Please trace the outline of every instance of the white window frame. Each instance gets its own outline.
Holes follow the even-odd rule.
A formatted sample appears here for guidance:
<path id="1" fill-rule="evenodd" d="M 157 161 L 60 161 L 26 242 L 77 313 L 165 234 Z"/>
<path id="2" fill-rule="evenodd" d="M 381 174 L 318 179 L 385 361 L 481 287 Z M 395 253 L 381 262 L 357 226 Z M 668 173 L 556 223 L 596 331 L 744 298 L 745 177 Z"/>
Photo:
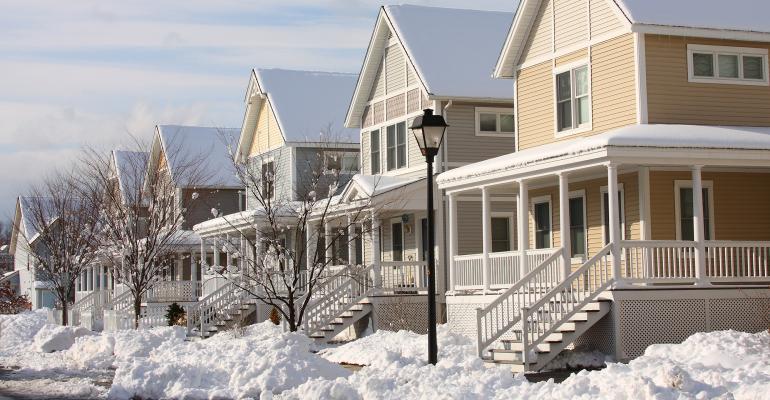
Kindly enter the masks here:
<path id="1" fill-rule="evenodd" d="M 756 48 L 687 44 L 687 51 L 688 77 L 688 82 L 693 83 L 700 83 L 723 84 L 743 85 L 766 86 L 770 85 L 768 59 L 768 49 L 764 48 Z M 733 55 L 738 56 L 738 66 L 739 78 L 725 78 L 719 77 L 719 69 L 718 54 L 727 55 Z M 743 78 L 743 56 L 762 57 L 763 66 L 763 80 Z M 694 70 L 693 53 L 706 54 L 711 54 L 713 57 L 713 66 L 714 76 L 710 77 L 694 76 Z"/>
<path id="2" fill-rule="evenodd" d="M 514 212 L 490 212 L 490 231 L 491 229 L 491 219 L 496 218 L 504 218 L 508 219 L 509 233 L 509 245 L 510 251 L 515 251 L 515 240 L 514 217 Z M 490 241 L 492 241 L 491 232 L 490 233 Z"/>
<path id="3" fill-rule="evenodd" d="M 681 240 L 681 199 L 680 192 L 682 188 L 688 188 L 692 189 L 692 180 L 675 180 L 674 183 L 676 230 L 676 240 Z M 714 212 L 715 206 L 713 198 L 714 197 L 713 182 L 712 180 L 702 180 L 702 188 L 707 189 L 709 205 L 709 222 L 710 220 L 709 234 L 710 240 L 715 240 L 715 227 Z"/>
<path id="4" fill-rule="evenodd" d="M 588 234 L 587 213 L 586 194 L 584 189 L 569 192 L 569 199 L 578 198 L 583 198 L 583 216 L 584 238 L 584 244 L 585 254 L 581 257 L 571 257 L 571 259 L 575 261 L 588 259 L 587 258 L 589 250 L 588 245 Z M 567 250 L 571 252 L 571 249 Z M 571 226 L 569 228 L 571 231 Z"/>
<path id="5" fill-rule="evenodd" d="M 604 246 L 604 242 L 609 242 L 609 233 L 604 224 L 604 220 L 605 208 L 603 198 L 604 194 L 608 192 L 608 186 L 600 186 L 600 222 L 602 229 L 602 246 Z M 621 219 L 620 223 L 621 229 L 621 240 L 626 240 L 625 194 L 623 183 L 618 183 L 618 190 L 621 194 L 620 203 L 620 215 Z"/>
<path id="6" fill-rule="evenodd" d="M 272 163 L 273 167 L 273 173 L 274 175 L 272 183 L 272 189 L 271 196 L 268 198 L 271 200 L 276 200 L 276 186 L 277 188 L 275 176 L 276 172 L 276 165 L 275 160 L 273 156 L 268 156 L 270 157 L 265 157 L 261 159 L 260 168 L 261 179 L 265 180 L 263 175 L 262 177 L 262 166 Z M 259 190 L 264 190 L 261 186 Z M 264 199 L 267 200 L 267 198 Z"/>
<path id="7" fill-rule="evenodd" d="M 410 148 L 409 146 L 410 138 L 409 125 L 408 123 L 409 117 L 401 120 L 397 120 L 384 125 L 380 130 L 381 135 L 384 128 L 385 131 L 385 136 L 384 153 L 385 165 L 384 172 L 381 164 L 381 173 L 386 172 L 390 172 L 402 170 L 409 168 L 409 152 Z M 405 159 L 404 166 L 398 167 L 398 131 L 397 126 L 402 123 L 403 123 L 405 127 L 404 155 Z M 391 126 L 393 126 L 395 130 L 395 145 L 394 149 L 395 153 L 395 165 L 392 169 L 388 163 L 388 136 L 387 129 Z M 382 139 L 380 144 L 382 147 Z"/>
<path id="8" fill-rule="evenodd" d="M 541 196 L 535 197 L 530 200 L 530 211 L 532 215 L 532 221 L 530 233 L 530 237 L 532 238 L 532 250 L 542 250 L 537 248 L 536 237 L 537 229 L 536 224 L 535 205 L 542 203 L 548 203 L 549 207 L 549 217 L 550 225 L 549 240 L 550 248 L 554 248 L 554 235 L 553 212 L 553 204 L 550 195 Z"/>
<path id="9" fill-rule="evenodd" d="M 516 132 L 514 108 L 475 107 L 475 136 L 486 137 L 496 137 L 511 138 L 515 137 Z M 496 114 L 496 132 L 486 131 L 481 131 L 480 122 L 480 114 Z M 514 132 L 502 132 L 500 129 L 500 114 L 509 114 L 514 117 Z"/>
<path id="10" fill-rule="evenodd" d="M 552 83 L 553 85 L 553 109 L 554 135 L 558 138 L 586 132 L 592 130 L 593 116 L 592 76 L 592 68 L 589 59 L 584 59 L 559 66 L 553 69 Z M 559 131 L 558 114 L 558 96 L 557 75 L 569 71 L 571 75 L 570 79 L 571 89 L 572 122 L 573 128 Z M 577 113 L 574 80 L 574 70 L 581 68 L 586 66 L 588 77 L 588 102 L 590 106 L 589 115 L 589 121 L 579 126 L 575 126 L 575 120 Z"/>

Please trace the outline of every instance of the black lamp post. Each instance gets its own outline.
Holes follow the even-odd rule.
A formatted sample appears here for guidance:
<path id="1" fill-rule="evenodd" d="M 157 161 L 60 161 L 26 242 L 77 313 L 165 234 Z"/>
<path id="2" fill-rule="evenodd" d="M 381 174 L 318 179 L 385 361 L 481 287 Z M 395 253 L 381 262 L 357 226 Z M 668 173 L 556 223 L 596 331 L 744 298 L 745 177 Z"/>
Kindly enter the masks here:
<path id="1" fill-rule="evenodd" d="M 433 206 L 433 165 L 434 159 L 438 152 L 448 125 L 442 116 L 433 114 L 433 109 L 424 109 L 424 115 L 416 117 L 410 127 L 423 155 L 425 156 L 427 165 L 427 214 L 428 258 L 427 262 L 428 272 L 428 351 L 429 363 L 436 365 L 437 359 L 437 340 L 436 327 L 437 323 L 436 308 L 435 257 L 434 251 L 435 243 L 434 215 Z"/>

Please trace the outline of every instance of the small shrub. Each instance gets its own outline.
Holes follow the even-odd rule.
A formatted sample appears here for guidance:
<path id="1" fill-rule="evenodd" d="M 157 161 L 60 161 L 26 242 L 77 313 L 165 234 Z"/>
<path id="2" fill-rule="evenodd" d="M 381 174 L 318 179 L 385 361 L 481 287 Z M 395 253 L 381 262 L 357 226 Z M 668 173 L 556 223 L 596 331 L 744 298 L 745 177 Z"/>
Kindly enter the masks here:
<path id="1" fill-rule="evenodd" d="M 13 287 L 11 287 L 10 282 L 4 282 L 6 283 L 0 286 L 0 314 L 16 314 L 31 309 L 31 304 L 26 295 L 17 295 Z"/>
<path id="2" fill-rule="evenodd" d="M 278 310 L 274 307 L 273 307 L 269 315 L 269 320 L 275 325 L 279 325 L 281 322 L 281 316 Z"/>
<path id="3" fill-rule="evenodd" d="M 166 316 L 168 326 L 175 326 L 173 325 L 185 326 L 187 323 L 185 310 L 175 302 L 169 305 Z"/>

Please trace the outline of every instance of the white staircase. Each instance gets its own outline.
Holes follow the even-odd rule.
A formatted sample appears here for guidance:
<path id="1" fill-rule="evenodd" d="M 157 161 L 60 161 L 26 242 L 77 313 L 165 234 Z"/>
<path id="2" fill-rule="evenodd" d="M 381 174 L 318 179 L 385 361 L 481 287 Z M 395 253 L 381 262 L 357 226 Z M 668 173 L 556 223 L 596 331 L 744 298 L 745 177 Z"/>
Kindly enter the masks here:
<path id="1" fill-rule="evenodd" d="M 562 351 L 582 335 L 610 311 L 611 304 L 600 296 L 613 282 L 609 244 L 565 279 L 559 280 L 562 260 L 561 251 L 556 252 L 486 307 L 477 311 L 478 345 L 479 355 L 488 362 L 510 364 L 514 372 L 538 371 L 542 369 Z"/>
<path id="2" fill-rule="evenodd" d="M 256 303 L 246 290 L 242 288 L 240 279 L 235 279 L 228 282 L 192 306 L 186 308 L 187 316 L 188 337 L 194 337 L 207 338 L 220 331 L 225 330 L 243 321 L 246 316 L 256 311 Z"/>

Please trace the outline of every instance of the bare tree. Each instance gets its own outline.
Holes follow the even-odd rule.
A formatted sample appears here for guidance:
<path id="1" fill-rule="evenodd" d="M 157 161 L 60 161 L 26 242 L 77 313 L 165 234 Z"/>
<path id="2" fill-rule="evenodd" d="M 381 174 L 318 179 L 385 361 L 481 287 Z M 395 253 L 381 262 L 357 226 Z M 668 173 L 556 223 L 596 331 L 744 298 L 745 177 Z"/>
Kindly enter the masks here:
<path id="1" fill-rule="evenodd" d="M 86 150 L 84 159 L 89 179 L 99 182 L 103 198 L 102 226 L 100 246 L 103 252 L 110 255 L 114 262 L 113 275 L 116 281 L 125 285 L 132 295 L 135 329 L 140 325 L 142 298 L 162 278 L 163 272 L 172 266 L 176 248 L 190 241 L 189 234 L 183 227 L 187 213 L 187 208 L 194 199 L 182 199 L 178 184 L 190 186 L 197 182 L 203 182 L 206 178 L 203 154 L 192 154 L 180 150 L 182 143 L 169 143 L 152 170 L 148 167 L 152 149 L 150 145 L 135 139 L 131 150 L 106 153 L 92 149 Z M 173 177 L 170 169 L 173 164 Z"/>
<path id="2" fill-rule="evenodd" d="M 220 216 L 232 232 L 243 238 L 248 249 L 262 248 L 262 257 L 249 256 L 239 245 L 223 238 L 217 249 L 240 259 L 243 270 L 238 279 L 233 279 L 227 266 L 209 266 L 209 272 L 224 276 L 255 299 L 277 310 L 292 332 L 301 328 L 315 290 L 329 278 L 331 266 L 339 263 L 338 251 L 361 240 L 371 227 L 367 227 L 372 209 L 371 198 L 346 207 L 343 214 L 338 214 L 338 193 L 358 170 L 358 153 L 343 145 L 337 136 L 325 134 L 317 141 L 317 152 L 301 160 L 299 185 L 290 192 L 295 196 L 277 193 L 288 182 L 292 181 L 291 176 L 282 176 L 277 166 L 281 161 L 274 155 L 238 160 L 234 158 L 234 169 L 246 190 L 251 210 L 258 221 L 245 227 L 240 219 L 243 215 Z M 327 237 L 322 229 L 316 241 L 307 247 L 308 230 L 313 232 L 335 218 L 335 229 Z M 344 264 L 354 264 L 356 260 L 344 260 Z M 354 225 L 359 229 L 350 229 Z M 328 258 L 328 252 L 334 253 Z"/>
<path id="3" fill-rule="evenodd" d="M 20 198 L 24 214 L 23 223 L 27 225 L 27 231 L 34 232 L 33 236 L 24 238 L 29 246 L 34 266 L 35 280 L 43 282 L 54 295 L 62 313 L 62 322 L 65 326 L 68 322 L 68 304 L 74 299 L 75 283 L 84 268 L 98 258 L 101 202 L 98 197 L 89 196 L 90 190 L 85 180 L 78 178 L 79 174 L 73 172 L 52 174 L 30 190 L 29 194 Z"/>

